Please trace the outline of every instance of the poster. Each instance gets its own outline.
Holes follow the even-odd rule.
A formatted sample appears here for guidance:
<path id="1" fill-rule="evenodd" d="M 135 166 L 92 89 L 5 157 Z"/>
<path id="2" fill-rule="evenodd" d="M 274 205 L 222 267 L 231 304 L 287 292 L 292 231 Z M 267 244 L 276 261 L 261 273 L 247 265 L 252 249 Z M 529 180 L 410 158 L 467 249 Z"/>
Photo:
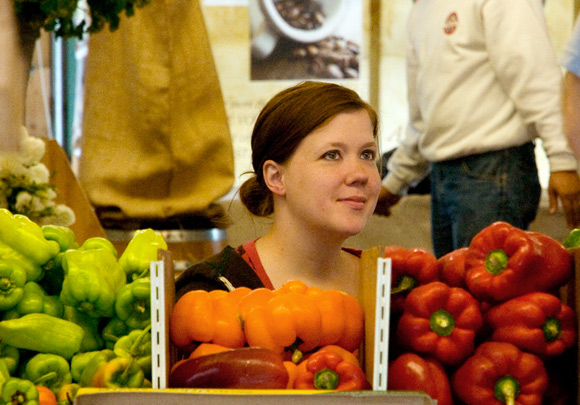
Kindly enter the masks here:
<path id="1" fill-rule="evenodd" d="M 362 41 L 362 2 L 353 0 L 279 0 L 275 1 L 259 0 L 249 0 L 248 7 L 249 11 L 251 60 L 251 80 L 326 79 L 358 79 Z"/>
<path id="2" fill-rule="evenodd" d="M 232 197 L 246 178 L 246 172 L 252 172 L 250 140 L 255 119 L 266 102 L 279 91 L 305 80 L 321 80 L 334 82 L 348 87 L 358 92 L 363 99 L 368 100 L 369 94 L 368 32 L 365 28 L 368 20 L 368 0 L 315 0 L 319 4 L 326 4 L 335 7 L 338 3 L 342 3 L 340 17 L 323 38 L 311 43 L 294 43 L 282 35 L 271 38 L 275 45 L 267 57 L 257 58 L 252 51 L 253 37 L 252 24 L 256 24 L 262 15 L 252 16 L 253 7 L 261 7 L 258 1 L 274 3 L 288 0 L 205 0 L 203 4 L 204 17 L 221 85 L 230 127 L 235 158 L 235 181 L 234 188 L 228 197 Z M 341 37 L 355 43 L 357 49 L 355 64 L 350 74 L 342 77 L 334 76 L 324 73 L 316 74 L 308 70 L 313 58 L 299 61 L 286 60 L 288 47 L 296 48 L 305 45 L 323 46 L 315 44 L 325 38 Z M 324 13 L 330 13 L 330 9 L 323 8 Z"/>

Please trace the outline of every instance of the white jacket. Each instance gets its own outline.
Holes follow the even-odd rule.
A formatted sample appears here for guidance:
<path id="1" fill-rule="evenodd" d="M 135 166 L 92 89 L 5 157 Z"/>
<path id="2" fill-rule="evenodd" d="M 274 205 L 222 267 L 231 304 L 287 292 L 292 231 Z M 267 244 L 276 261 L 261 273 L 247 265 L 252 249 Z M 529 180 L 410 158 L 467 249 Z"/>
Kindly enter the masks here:
<path id="1" fill-rule="evenodd" d="M 549 36 L 542 5 L 539 0 L 418 0 L 412 8 L 408 22 L 409 48 L 407 58 L 407 73 L 410 120 L 405 139 L 389 161 L 389 174 L 382 184 L 391 192 L 400 193 L 423 178 L 429 171 L 430 163 L 521 145 L 539 137 L 548 157 L 551 171 L 576 170 L 577 164 L 563 132 L 561 109 L 561 86 L 562 74 Z"/>

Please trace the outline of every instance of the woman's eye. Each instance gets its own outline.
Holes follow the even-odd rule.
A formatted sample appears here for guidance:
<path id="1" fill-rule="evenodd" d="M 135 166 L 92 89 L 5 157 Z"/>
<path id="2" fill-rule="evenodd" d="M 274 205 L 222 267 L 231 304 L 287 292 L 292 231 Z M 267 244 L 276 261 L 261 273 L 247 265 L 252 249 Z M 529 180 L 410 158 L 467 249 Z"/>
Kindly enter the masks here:
<path id="1" fill-rule="evenodd" d="M 361 153 L 361 158 L 365 160 L 375 160 L 376 154 L 376 152 L 372 150 L 366 150 Z"/>
<path id="2" fill-rule="evenodd" d="M 337 160 L 340 156 L 339 152 L 337 151 L 329 151 L 324 154 L 324 158 L 330 160 Z"/>

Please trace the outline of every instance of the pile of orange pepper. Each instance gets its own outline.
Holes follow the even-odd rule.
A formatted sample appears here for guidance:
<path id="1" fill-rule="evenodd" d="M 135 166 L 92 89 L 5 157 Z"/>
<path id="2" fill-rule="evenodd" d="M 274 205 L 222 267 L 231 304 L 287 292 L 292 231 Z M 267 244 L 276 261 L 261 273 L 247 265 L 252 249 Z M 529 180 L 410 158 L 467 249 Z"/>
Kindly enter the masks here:
<path id="1" fill-rule="evenodd" d="M 249 352 L 246 351 L 233 354 L 231 350 L 247 348 L 259 348 L 275 353 L 281 360 L 275 364 L 269 363 L 265 369 L 275 374 L 271 381 L 285 386 L 279 388 L 349 390 L 370 389 L 369 384 L 355 354 L 364 339 L 364 311 L 355 296 L 336 290 L 324 290 L 308 286 L 300 280 L 292 280 L 275 290 L 240 287 L 231 291 L 217 290 L 209 291 L 197 290 L 186 293 L 176 301 L 170 317 L 170 337 L 173 344 L 187 360 L 179 362 L 180 372 L 174 367 L 176 377 L 173 381 L 185 388 L 195 388 L 190 384 L 199 384 L 193 378 L 185 379 L 182 375 L 195 372 L 196 367 L 201 367 L 199 357 L 204 356 L 215 356 L 204 358 L 205 373 L 209 374 L 207 359 L 216 364 L 227 355 L 231 360 Z M 231 379 L 229 383 L 204 380 L 205 388 L 256 388 L 255 385 L 246 385 L 238 379 Z M 289 379 L 281 382 L 277 376 L 282 364 Z M 264 358 L 272 359 L 270 354 L 255 352 Z M 270 385 L 264 388 L 277 388 Z"/>
<path id="2" fill-rule="evenodd" d="M 563 373 L 566 367 L 575 366 L 577 329 L 575 311 L 559 298 L 559 288 L 571 280 L 573 269 L 573 256 L 560 242 L 544 234 L 518 229 L 505 222 L 495 222 L 475 236 L 468 247 L 456 250 L 437 260 L 437 276 L 435 280 L 415 282 L 413 288 L 401 295 L 397 278 L 393 280 L 392 289 L 397 301 L 404 300 L 401 313 L 394 312 L 392 318 L 396 338 L 391 350 L 387 389 L 394 390 L 418 390 L 426 392 L 441 404 L 465 403 L 470 405 L 487 404 L 535 404 L 575 402 L 575 373 Z M 398 256 L 392 262 L 393 276 L 411 272 L 401 268 L 401 251 L 388 246 L 385 250 L 385 258 L 396 250 Z M 431 269 L 434 257 L 426 259 L 423 252 L 423 268 Z M 408 249 L 407 256 L 417 258 L 417 249 Z"/>

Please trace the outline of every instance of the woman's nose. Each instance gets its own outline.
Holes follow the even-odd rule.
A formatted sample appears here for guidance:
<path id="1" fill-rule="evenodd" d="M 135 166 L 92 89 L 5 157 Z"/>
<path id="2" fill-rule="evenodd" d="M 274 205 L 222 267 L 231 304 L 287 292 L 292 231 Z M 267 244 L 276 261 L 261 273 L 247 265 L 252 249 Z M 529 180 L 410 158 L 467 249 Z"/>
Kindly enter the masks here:
<path id="1" fill-rule="evenodd" d="M 347 173 L 347 179 L 348 183 L 352 183 L 357 182 L 365 183 L 368 181 L 372 164 L 367 161 L 363 161 L 358 158 L 349 160 L 348 164 Z"/>

